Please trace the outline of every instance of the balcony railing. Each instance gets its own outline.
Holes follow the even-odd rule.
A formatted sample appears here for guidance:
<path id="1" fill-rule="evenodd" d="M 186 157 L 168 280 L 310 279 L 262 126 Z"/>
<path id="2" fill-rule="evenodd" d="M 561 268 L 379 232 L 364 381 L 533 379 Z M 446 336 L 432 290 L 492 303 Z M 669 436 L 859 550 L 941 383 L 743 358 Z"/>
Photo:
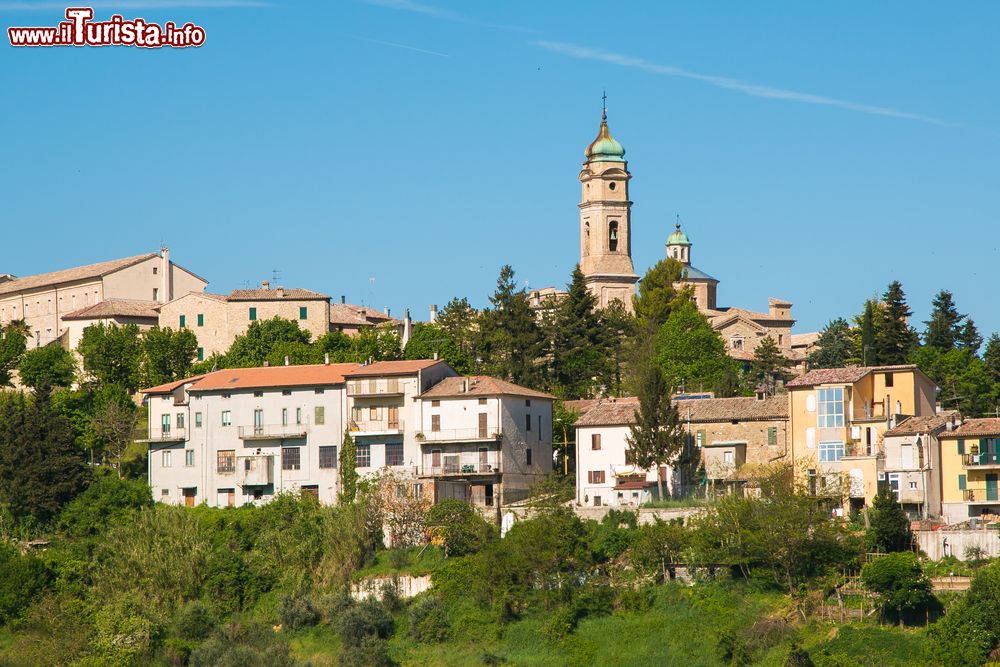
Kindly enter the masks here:
<path id="1" fill-rule="evenodd" d="M 165 428 L 150 428 L 149 435 L 147 439 L 148 442 L 178 442 L 186 440 L 186 427 L 167 427 Z"/>
<path id="2" fill-rule="evenodd" d="M 390 419 L 388 420 L 352 420 L 349 425 L 350 432 L 358 433 L 401 433 L 404 429 L 404 421 L 401 419 Z"/>
<path id="3" fill-rule="evenodd" d="M 307 433 L 307 427 L 302 424 L 280 424 L 276 425 L 264 425 L 242 426 L 238 427 L 238 435 L 240 439 L 247 440 L 263 440 L 306 437 Z"/>
<path id="4" fill-rule="evenodd" d="M 403 385 L 398 379 L 391 378 L 377 380 L 373 379 L 369 380 L 363 380 L 351 381 L 347 383 L 347 395 L 353 397 L 375 396 L 388 395 L 400 395 L 404 393 Z"/>
<path id="5" fill-rule="evenodd" d="M 487 451 L 485 452 L 461 452 L 451 453 L 443 452 L 425 453 L 422 457 L 422 471 L 425 476 L 454 476 L 492 474 L 500 472 L 500 462 L 499 451 Z"/>
<path id="6" fill-rule="evenodd" d="M 483 428 L 472 427 L 474 428 L 448 429 L 433 431 L 425 431 L 418 435 L 418 441 L 423 435 L 423 440 L 429 442 L 447 442 L 478 441 L 495 440 L 500 438 L 502 434 L 500 429 L 495 427 Z"/>
<path id="7" fill-rule="evenodd" d="M 877 444 L 873 444 L 869 445 L 864 443 L 849 443 L 845 445 L 844 454 L 845 457 L 856 457 L 877 456 L 882 455 Z"/>
<path id="8" fill-rule="evenodd" d="M 1000 466 L 1000 453 L 992 452 L 982 452 L 984 453 L 972 454 L 972 453 L 963 455 L 963 465 L 967 467 L 984 466 Z"/>

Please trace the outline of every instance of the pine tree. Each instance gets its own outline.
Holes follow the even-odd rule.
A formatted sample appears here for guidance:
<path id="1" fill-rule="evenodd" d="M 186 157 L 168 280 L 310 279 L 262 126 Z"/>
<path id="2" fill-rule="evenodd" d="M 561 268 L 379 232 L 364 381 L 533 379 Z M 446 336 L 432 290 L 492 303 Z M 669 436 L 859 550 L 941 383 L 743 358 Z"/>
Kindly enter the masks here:
<path id="1" fill-rule="evenodd" d="M 888 287 L 882 298 L 882 308 L 876 323 L 875 344 L 875 362 L 880 365 L 906 364 L 908 357 L 918 344 L 917 334 L 908 323 L 908 319 L 912 313 L 906 302 L 905 294 L 899 281 L 893 281 Z"/>
<path id="2" fill-rule="evenodd" d="M 0 326 L 0 388 L 10 386 L 12 382 L 12 372 L 16 369 L 27 346 L 27 338 L 30 330 L 24 320 L 15 320 L 4 326 Z"/>
<path id="3" fill-rule="evenodd" d="M 779 381 L 783 382 L 788 380 L 791 376 L 788 370 L 791 364 L 785 357 L 771 336 L 766 336 L 758 345 L 754 352 L 753 359 L 751 363 L 752 371 L 755 381 L 763 384 L 768 395 L 774 396 Z"/>
<path id="4" fill-rule="evenodd" d="M 626 309 L 624 304 L 616 299 L 600 312 L 600 324 L 603 341 L 603 347 L 607 356 L 607 362 L 604 366 L 604 375 L 601 381 L 607 392 L 613 396 L 622 396 L 628 344 L 635 336 L 636 326 L 636 320 Z"/>
<path id="5" fill-rule="evenodd" d="M 958 336 L 961 330 L 961 322 L 966 316 L 958 313 L 957 309 L 954 303 L 952 293 L 946 290 L 941 290 L 932 301 L 932 310 L 930 319 L 924 323 L 927 325 L 924 335 L 924 344 L 943 351 L 948 351 L 954 347 Z"/>
<path id="6" fill-rule="evenodd" d="M 890 553 L 909 549 L 912 541 L 912 534 L 910 530 L 909 520 L 892 491 L 887 485 L 883 485 L 874 499 L 870 514 L 870 526 L 867 530 L 865 540 L 867 548 L 877 552 Z"/>
<path id="7" fill-rule="evenodd" d="M 968 351 L 973 355 L 978 355 L 979 350 L 983 342 L 982 336 L 980 335 L 974 322 L 971 318 L 967 318 L 961 328 L 956 338 L 956 345 L 962 349 Z"/>
<path id="8" fill-rule="evenodd" d="M 435 323 L 442 328 L 454 343 L 461 354 L 470 359 L 474 358 L 477 337 L 479 333 L 480 325 L 479 321 L 480 315 L 469 303 L 466 297 L 460 299 L 454 298 L 448 302 L 438 314 Z"/>
<path id="9" fill-rule="evenodd" d="M 634 310 L 636 318 L 642 326 L 648 325 L 656 329 L 664 323 L 671 312 L 678 304 L 691 298 L 688 290 L 678 290 L 674 285 L 684 278 L 684 265 L 673 259 L 662 259 L 648 270 L 639 284 L 639 293 L 634 299 Z"/>
<path id="10" fill-rule="evenodd" d="M 829 322 L 820 335 L 816 342 L 816 350 L 809 355 L 808 363 L 811 369 L 830 368 L 837 368 L 845 366 L 853 354 L 853 344 L 850 327 L 847 321 L 841 317 Z"/>
<path id="11" fill-rule="evenodd" d="M 508 264 L 501 269 L 495 293 L 489 298 L 493 307 L 483 311 L 481 327 L 480 349 L 483 366 L 488 373 L 519 384 L 530 386 L 537 385 L 541 378 L 538 361 L 543 351 L 544 341 L 541 331 L 524 290 L 517 288 L 513 270 Z"/>
<path id="12" fill-rule="evenodd" d="M 863 365 L 876 364 L 875 358 L 876 354 L 876 322 L 880 307 L 877 301 L 873 299 L 867 299 L 862 313 L 856 321 L 858 322 L 859 342 L 857 356 L 861 360 Z"/>
<path id="13" fill-rule="evenodd" d="M 638 393 L 639 407 L 635 414 L 636 423 L 630 427 L 630 432 L 626 439 L 637 466 L 645 471 L 656 465 L 659 499 L 664 499 L 663 481 L 658 468 L 669 463 L 681 452 L 684 440 L 684 435 L 677 408 L 670 400 L 670 388 L 660 370 L 651 363 L 644 370 Z"/>
<path id="14" fill-rule="evenodd" d="M 349 431 L 345 431 L 339 456 L 338 464 L 340 469 L 339 473 L 341 485 L 339 501 L 343 503 L 349 503 L 354 501 L 356 496 L 358 479 L 357 466 L 357 457 L 355 443 Z"/>
<path id="15" fill-rule="evenodd" d="M 996 333 L 992 333 L 987 341 L 983 359 L 986 367 L 986 371 L 993 383 L 1000 384 L 1000 336 Z"/>
<path id="16" fill-rule="evenodd" d="M 8 505 L 15 518 L 45 523 L 52 519 L 62 507 L 86 487 L 90 477 L 90 470 L 85 463 L 82 451 L 76 445 L 73 431 L 67 419 L 53 408 L 46 393 L 41 393 L 29 398 L 22 391 L 0 398 L 0 502 Z"/>
<path id="17" fill-rule="evenodd" d="M 605 373 L 608 358 L 605 349 L 605 342 L 600 319 L 596 311 L 597 304 L 596 299 L 586 285 L 583 275 L 578 265 L 573 272 L 567 295 L 560 303 L 554 320 L 552 355 L 552 379 L 561 398 L 574 399 L 593 396 L 595 385 Z"/>

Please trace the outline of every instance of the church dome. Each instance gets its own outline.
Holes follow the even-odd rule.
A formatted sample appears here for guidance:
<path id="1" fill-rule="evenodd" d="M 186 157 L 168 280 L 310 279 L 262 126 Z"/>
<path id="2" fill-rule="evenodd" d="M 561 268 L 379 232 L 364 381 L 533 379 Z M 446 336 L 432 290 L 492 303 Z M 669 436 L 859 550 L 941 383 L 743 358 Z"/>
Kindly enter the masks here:
<path id="1" fill-rule="evenodd" d="M 677 223 L 674 232 L 670 234 L 667 240 L 667 245 L 679 245 L 690 246 L 691 244 L 686 234 L 681 229 L 680 223 Z"/>
<path id="2" fill-rule="evenodd" d="M 603 114 L 599 133 L 597 137 L 585 150 L 585 155 L 588 161 L 607 161 L 624 162 L 624 158 L 625 150 L 620 143 L 613 138 L 608 130 L 606 114 Z"/>

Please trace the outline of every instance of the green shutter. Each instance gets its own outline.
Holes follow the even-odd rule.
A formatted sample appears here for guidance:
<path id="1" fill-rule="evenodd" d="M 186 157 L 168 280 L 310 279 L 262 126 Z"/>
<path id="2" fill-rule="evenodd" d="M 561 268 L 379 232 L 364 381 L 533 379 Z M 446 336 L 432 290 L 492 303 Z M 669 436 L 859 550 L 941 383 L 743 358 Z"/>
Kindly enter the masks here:
<path id="1" fill-rule="evenodd" d="M 197 350 L 197 357 L 199 361 L 203 361 L 204 359 L 204 348 L 200 346 Z"/>
<path id="2" fill-rule="evenodd" d="M 204 314 L 198 314 L 197 317 L 197 326 L 202 327 L 200 326 L 204 326 Z"/>
<path id="3" fill-rule="evenodd" d="M 706 442 L 706 434 L 705 430 L 698 430 L 697 433 L 697 441 L 696 441 L 699 446 L 705 446 Z"/>
<path id="4" fill-rule="evenodd" d="M 777 444 L 777 431 L 776 427 L 768 427 L 767 432 L 767 444 L 772 446 Z"/>
<path id="5" fill-rule="evenodd" d="M 314 425 L 323 425 L 325 422 L 325 410 L 324 406 L 315 406 L 314 411 Z"/>
<path id="6" fill-rule="evenodd" d="M 965 455 L 965 443 L 964 439 L 959 439 L 957 442 L 957 453 L 960 455 Z"/>
<path id="7" fill-rule="evenodd" d="M 254 322 L 257 318 L 257 311 L 255 307 L 250 307 L 249 310 L 249 320 Z"/>
<path id="8" fill-rule="evenodd" d="M 180 328 L 184 328 L 186 324 L 186 316 L 182 314 L 182 315 L 179 316 L 179 326 Z"/>
<path id="9" fill-rule="evenodd" d="M 303 306 L 299 308 L 299 319 L 303 320 L 307 319 L 307 307 Z"/>
<path id="10" fill-rule="evenodd" d="M 959 490 L 965 491 L 967 487 L 967 477 L 964 473 L 958 476 L 958 482 Z"/>

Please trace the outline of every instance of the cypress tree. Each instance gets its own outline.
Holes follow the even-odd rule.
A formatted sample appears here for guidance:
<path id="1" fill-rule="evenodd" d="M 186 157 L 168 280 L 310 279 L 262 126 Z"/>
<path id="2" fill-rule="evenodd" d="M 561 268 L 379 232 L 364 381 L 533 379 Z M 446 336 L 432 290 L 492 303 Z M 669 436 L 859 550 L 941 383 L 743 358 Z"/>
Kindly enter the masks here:
<path id="1" fill-rule="evenodd" d="M 635 415 L 636 423 L 631 426 L 627 441 L 637 466 L 645 471 L 656 465 L 659 499 L 664 499 L 663 483 L 658 468 L 672 461 L 681 450 L 684 436 L 677 408 L 670 400 L 670 389 L 662 373 L 655 364 L 648 364 L 642 374 L 638 393 L 639 407 Z"/>
<path id="2" fill-rule="evenodd" d="M 948 290 L 941 290 L 932 301 L 932 312 L 929 320 L 925 322 L 927 326 L 924 335 L 924 344 L 943 351 L 947 351 L 954 348 L 961 329 L 961 322 L 967 316 L 959 314 L 953 300 L 953 295 Z"/>
<path id="3" fill-rule="evenodd" d="M 538 383 L 541 379 L 537 361 L 543 352 L 544 344 L 542 333 L 524 290 L 516 287 L 514 270 L 508 265 L 504 265 L 498 278 L 496 291 L 489 299 L 493 307 L 485 310 L 482 315 L 480 344 L 483 364 L 489 373 L 519 384 L 530 386 Z"/>
<path id="4" fill-rule="evenodd" d="M 908 323 L 908 319 L 912 313 L 907 304 L 900 281 L 893 281 L 888 287 L 882 298 L 882 308 L 877 321 L 877 328 L 875 336 L 875 344 L 876 350 L 875 363 L 882 365 L 904 364 L 918 342 L 916 333 Z"/>
<path id="5" fill-rule="evenodd" d="M 778 381 L 787 381 L 790 377 L 788 370 L 790 363 L 784 356 L 774 340 L 771 336 L 766 336 L 755 349 L 751 366 L 756 381 L 763 384 L 768 395 L 774 395 Z"/>
<path id="6" fill-rule="evenodd" d="M 357 459 L 355 443 L 349 431 L 345 431 L 339 456 L 340 475 L 341 487 L 339 498 L 340 502 L 353 502 L 356 496 L 358 476 L 357 469 Z"/>
<path id="7" fill-rule="evenodd" d="M 979 350 L 983 343 L 983 339 L 971 318 L 967 318 L 961 328 L 956 338 L 957 346 L 964 350 L 968 351 L 973 355 L 978 355 Z"/>

